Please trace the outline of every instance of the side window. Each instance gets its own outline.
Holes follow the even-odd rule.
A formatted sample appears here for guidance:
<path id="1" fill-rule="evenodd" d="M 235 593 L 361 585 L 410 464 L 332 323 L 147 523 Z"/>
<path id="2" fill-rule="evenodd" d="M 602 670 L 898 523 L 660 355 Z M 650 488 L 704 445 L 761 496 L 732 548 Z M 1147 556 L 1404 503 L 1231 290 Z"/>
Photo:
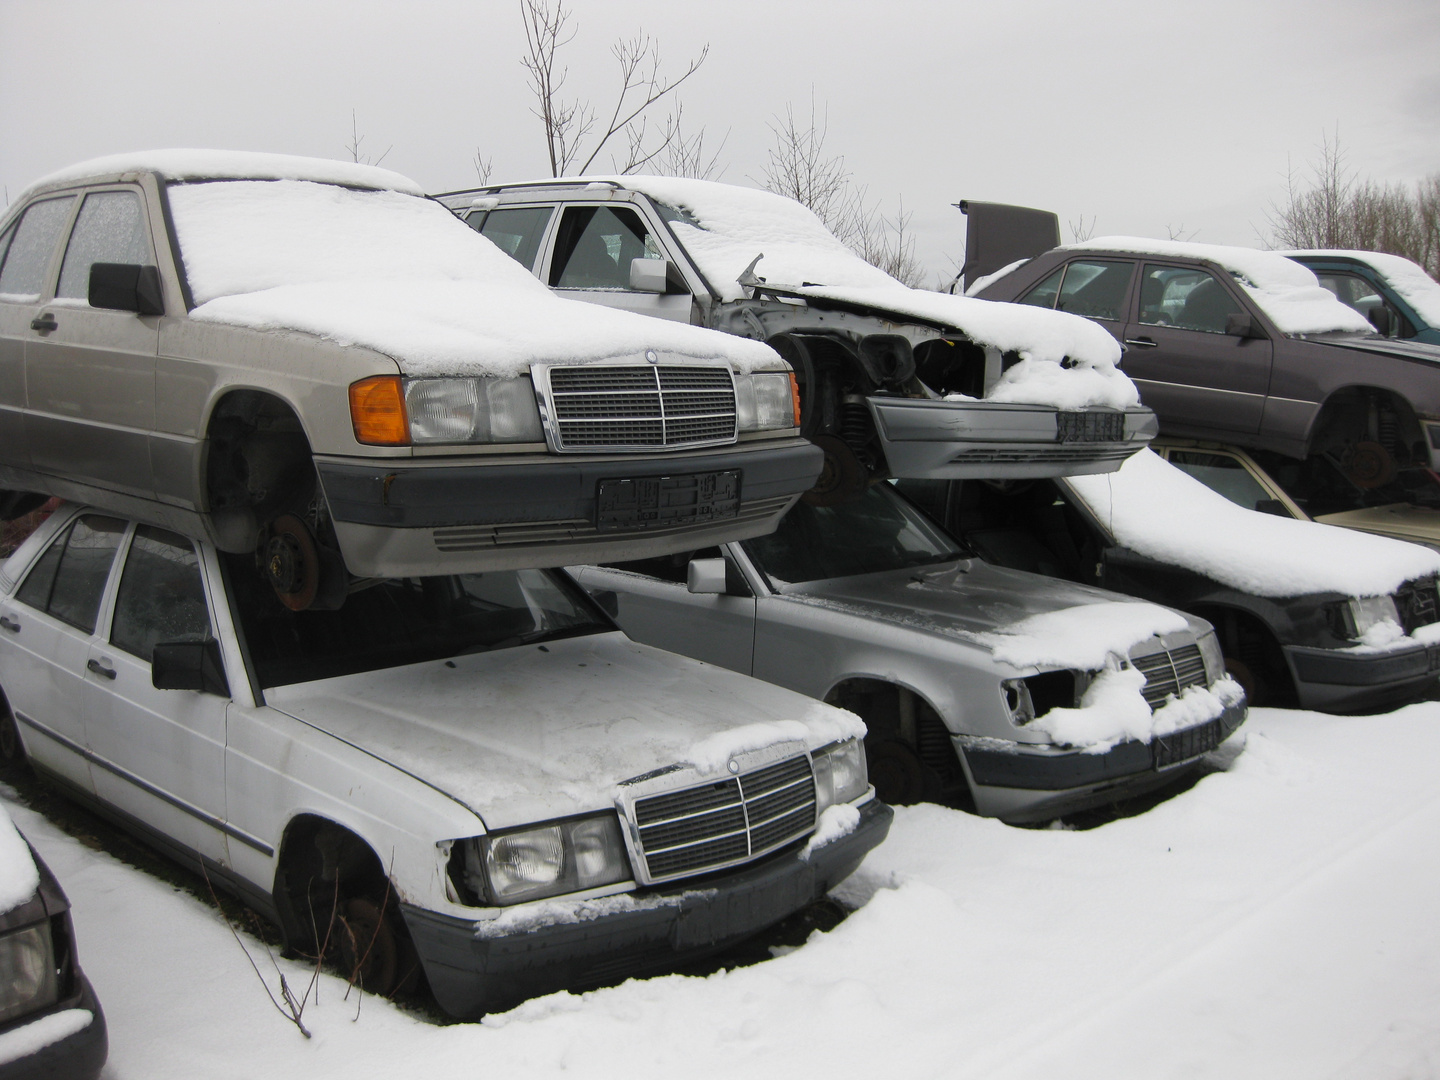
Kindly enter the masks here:
<path id="1" fill-rule="evenodd" d="M 1062 266 L 1033 288 L 1021 299 L 1020 303 L 1039 307 L 1054 308 L 1065 268 Z"/>
<path id="2" fill-rule="evenodd" d="M 38 299 L 44 287 L 47 270 L 74 202 L 74 195 L 34 203 L 26 209 L 16 229 L 0 270 L 0 294 L 12 299 L 29 300 Z"/>
<path id="3" fill-rule="evenodd" d="M 1142 281 L 1140 322 L 1149 325 L 1168 325 L 1183 329 L 1220 334 L 1225 334 L 1228 315 L 1239 314 L 1242 310 L 1222 284 L 1211 274 L 1202 270 L 1146 264 Z"/>
<path id="4" fill-rule="evenodd" d="M 17 593 L 17 599 L 88 633 L 93 632 L 109 571 L 126 525 L 122 520 L 97 515 L 84 515 L 56 540 L 36 564 Z"/>
<path id="5" fill-rule="evenodd" d="M 497 208 L 485 214 L 473 214 L 467 219 L 468 223 L 527 269 L 533 271 L 537 255 L 547 225 L 554 212 L 552 207 Z"/>
<path id="6" fill-rule="evenodd" d="M 148 662 L 157 643 L 177 641 L 202 641 L 210 636 L 210 622 L 196 553 L 189 540 L 164 530 L 142 525 L 137 527 L 121 576 L 111 634 L 111 644 Z"/>
<path id="7" fill-rule="evenodd" d="M 683 585 L 688 583 L 688 566 L 692 559 L 720 558 L 723 554 L 719 546 L 709 548 L 640 560 L 606 563 L 606 567 L 635 573 L 672 583 Z"/>
<path id="8" fill-rule="evenodd" d="M 1085 317 L 1110 320 L 1122 320 L 1125 316 L 1124 306 L 1135 264 L 1127 261 L 1096 260 L 1071 262 L 1067 265 L 1056 306 L 1059 310 Z"/>
<path id="9" fill-rule="evenodd" d="M 151 266 L 154 262 L 146 230 L 140 199 L 135 191 L 101 191 L 87 195 L 77 217 L 66 251 L 56 293 L 57 298 L 88 298 L 91 265 L 98 262 Z"/>
<path id="10" fill-rule="evenodd" d="M 1411 337 L 1415 331 L 1397 309 L 1380 295 L 1372 283 L 1359 275 L 1340 272 L 1316 272 L 1321 285 L 1333 294 L 1342 302 L 1374 322 L 1374 312 L 1379 309 L 1387 309 L 1390 313 L 1390 336 Z"/>
<path id="11" fill-rule="evenodd" d="M 1249 471 L 1240 460 L 1230 455 L 1177 449 L 1171 451 L 1168 458 L 1170 463 L 1234 503 L 1247 509 L 1279 513 L 1283 516 L 1289 516 L 1263 486 Z"/>
<path id="12" fill-rule="evenodd" d="M 638 214 L 629 207 L 572 207 L 564 211 L 557 238 L 549 283 L 552 287 L 591 289 L 630 289 L 630 264 L 635 258 L 662 258 L 661 251 Z"/>

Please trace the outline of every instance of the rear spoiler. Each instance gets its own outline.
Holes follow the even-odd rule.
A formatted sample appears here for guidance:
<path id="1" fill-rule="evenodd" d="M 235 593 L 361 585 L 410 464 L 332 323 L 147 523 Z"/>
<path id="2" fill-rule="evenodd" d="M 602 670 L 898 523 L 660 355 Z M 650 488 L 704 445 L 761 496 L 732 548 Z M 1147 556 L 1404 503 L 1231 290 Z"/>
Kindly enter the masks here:
<path id="1" fill-rule="evenodd" d="M 1021 260 L 1031 258 L 1060 245 L 1058 216 L 1052 212 L 1014 205 L 964 200 L 954 205 L 967 217 L 965 262 L 958 275 L 951 292 L 962 292 L 961 282 L 966 285 Z"/>

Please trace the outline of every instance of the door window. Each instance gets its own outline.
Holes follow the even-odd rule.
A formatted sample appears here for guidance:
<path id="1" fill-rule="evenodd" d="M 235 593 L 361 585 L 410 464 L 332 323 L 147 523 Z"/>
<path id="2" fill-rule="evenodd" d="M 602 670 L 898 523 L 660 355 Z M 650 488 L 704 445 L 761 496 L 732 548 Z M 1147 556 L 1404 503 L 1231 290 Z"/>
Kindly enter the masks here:
<path id="1" fill-rule="evenodd" d="M 74 195 L 34 203 L 25 210 L 0 268 L 0 295 L 16 300 L 37 300 L 44 286 L 46 273 L 74 201 Z"/>
<path id="2" fill-rule="evenodd" d="M 661 250 L 637 212 L 627 207 L 572 207 L 565 211 L 559 229 L 550 275 L 550 286 L 560 288 L 630 290 L 630 264 L 636 258 L 662 258 Z"/>
<path id="3" fill-rule="evenodd" d="M 156 643 L 180 641 L 203 641 L 212 635 L 197 555 L 192 544 L 181 536 L 143 524 L 137 528 L 126 558 L 119 586 L 110 640 L 117 647 L 149 663 Z"/>
<path id="4" fill-rule="evenodd" d="M 552 207 L 517 207 L 491 210 L 488 214 L 472 214 L 466 221 L 528 270 L 533 271 L 535 262 L 546 227 L 553 213 Z"/>
<path id="5" fill-rule="evenodd" d="M 1065 270 L 1063 266 L 1048 276 L 1021 299 L 1019 303 L 1048 308 L 1054 308 Z"/>
<path id="6" fill-rule="evenodd" d="M 117 263 L 133 265 L 153 265 L 141 204 L 136 191 L 116 191 L 94 192 L 86 196 L 76 220 L 67 248 L 56 293 L 59 298 L 88 299 L 90 271 L 94 263 Z"/>
<path id="7" fill-rule="evenodd" d="M 85 515 L 76 521 L 61 537 L 57 538 L 28 575 L 17 594 L 18 600 L 55 617 L 87 633 L 93 633 L 110 567 L 126 526 L 122 520 L 98 515 Z"/>
<path id="8" fill-rule="evenodd" d="M 1262 484 L 1247 470 L 1242 462 L 1231 455 L 1189 450 L 1172 450 L 1168 457 L 1170 463 L 1234 503 L 1247 509 L 1274 512 L 1279 504 Z M 1281 516 L 1289 516 L 1280 510 Z"/>
<path id="9" fill-rule="evenodd" d="M 1146 264 L 1141 287 L 1141 306 L 1139 322 L 1149 325 L 1169 325 L 1177 328 L 1225 335 L 1227 319 L 1232 314 L 1241 314 L 1242 310 L 1223 285 L 1211 274 L 1203 270 Z"/>
<path id="10" fill-rule="evenodd" d="M 1371 282 L 1356 274 L 1332 271 L 1316 271 L 1320 284 L 1345 304 L 1373 321 L 1373 312 L 1382 307 L 1390 311 L 1391 336 L 1409 337 L 1414 335 L 1414 330 L 1396 308 L 1382 297 Z"/>
<path id="11" fill-rule="evenodd" d="M 1095 260 L 1071 262 L 1067 265 L 1056 305 L 1056 309 L 1089 318 L 1121 321 L 1125 315 L 1123 309 L 1133 271 L 1133 263 L 1125 261 Z"/>

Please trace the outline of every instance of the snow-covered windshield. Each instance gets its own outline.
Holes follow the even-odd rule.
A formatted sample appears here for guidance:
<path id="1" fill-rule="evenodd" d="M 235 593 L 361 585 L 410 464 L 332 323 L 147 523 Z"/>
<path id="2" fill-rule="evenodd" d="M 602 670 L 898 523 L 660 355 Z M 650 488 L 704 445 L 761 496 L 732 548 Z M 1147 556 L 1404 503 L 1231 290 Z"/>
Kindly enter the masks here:
<path id="1" fill-rule="evenodd" d="M 858 499 L 833 506 L 815 506 L 802 502 L 789 511 L 773 534 L 744 542 L 745 551 L 772 581 L 793 584 L 902 569 L 963 558 L 967 552 L 885 484 L 870 487 Z"/>
<path id="2" fill-rule="evenodd" d="M 339 611 L 294 611 L 284 608 L 251 568 L 232 565 L 227 575 L 255 670 L 262 688 L 294 684 L 613 629 L 564 575 L 544 570 L 503 571 L 480 574 L 386 580 L 351 594 Z"/>

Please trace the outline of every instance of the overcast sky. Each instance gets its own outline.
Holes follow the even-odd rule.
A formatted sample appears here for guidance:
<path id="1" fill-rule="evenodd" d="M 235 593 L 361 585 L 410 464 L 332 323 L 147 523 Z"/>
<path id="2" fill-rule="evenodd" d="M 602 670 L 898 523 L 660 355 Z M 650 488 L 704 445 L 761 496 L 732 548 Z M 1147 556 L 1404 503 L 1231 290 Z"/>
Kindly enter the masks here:
<path id="1" fill-rule="evenodd" d="M 1283 197 L 1287 166 L 1303 172 L 1325 135 L 1337 132 L 1352 168 L 1375 179 L 1408 182 L 1440 169 L 1440 4 L 1433 0 L 1223 0 L 1182 4 L 1153 0 L 1007 0 L 997 3 L 813 0 L 572 0 L 576 36 L 563 54 L 570 72 L 566 91 L 608 109 L 616 79 L 610 45 L 640 29 L 658 40 L 666 69 L 676 74 L 708 43 L 710 57 L 683 90 L 685 125 L 722 149 L 720 180 L 745 184 L 762 180 L 775 117 L 790 103 L 808 117 L 811 94 L 828 121 L 827 148 L 889 213 L 903 202 L 931 277 L 949 275 L 963 251 L 963 217 L 949 205 L 965 197 L 1053 208 L 1063 223 L 1094 220 L 1097 234 L 1124 233 L 1260 246 L 1270 203 Z M 199 0 L 0 0 L 0 183 L 11 201 L 37 176 L 91 156 L 156 147 L 219 147 L 347 158 L 353 109 L 365 154 L 437 191 L 474 185 L 476 149 L 493 163 L 492 181 L 548 175 L 548 160 L 519 59 L 525 47 L 518 0 L 346 0 L 342 3 Z"/>

